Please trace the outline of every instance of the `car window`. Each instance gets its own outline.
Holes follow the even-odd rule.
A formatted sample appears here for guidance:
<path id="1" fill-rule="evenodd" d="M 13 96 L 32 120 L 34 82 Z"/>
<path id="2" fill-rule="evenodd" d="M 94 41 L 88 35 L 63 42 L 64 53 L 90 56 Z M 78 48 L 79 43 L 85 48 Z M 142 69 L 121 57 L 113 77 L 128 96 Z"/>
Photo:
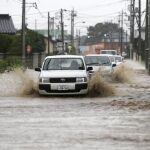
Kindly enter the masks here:
<path id="1" fill-rule="evenodd" d="M 97 56 L 85 56 L 85 61 L 86 65 L 99 65 L 100 64 L 99 59 Z"/>
<path id="2" fill-rule="evenodd" d="M 121 57 L 116 56 L 115 59 L 117 62 L 122 62 L 122 61 Z"/>
<path id="3" fill-rule="evenodd" d="M 47 58 L 44 63 L 43 68 L 43 70 L 84 70 L 85 68 L 83 61 L 81 58 Z"/>
<path id="4" fill-rule="evenodd" d="M 109 56 L 109 57 L 111 61 L 111 62 L 115 62 L 115 57 L 113 56 Z"/>
<path id="5" fill-rule="evenodd" d="M 85 56 L 85 59 L 86 65 L 107 65 L 105 66 L 110 65 L 111 65 L 111 64 L 110 60 L 108 56 Z"/>
<path id="6" fill-rule="evenodd" d="M 116 55 L 117 53 L 117 51 L 115 50 L 101 50 L 101 54 L 109 54 Z"/>
<path id="7" fill-rule="evenodd" d="M 102 65 L 108 66 L 111 65 L 111 62 L 108 56 L 103 56 L 99 57 L 100 60 Z"/>

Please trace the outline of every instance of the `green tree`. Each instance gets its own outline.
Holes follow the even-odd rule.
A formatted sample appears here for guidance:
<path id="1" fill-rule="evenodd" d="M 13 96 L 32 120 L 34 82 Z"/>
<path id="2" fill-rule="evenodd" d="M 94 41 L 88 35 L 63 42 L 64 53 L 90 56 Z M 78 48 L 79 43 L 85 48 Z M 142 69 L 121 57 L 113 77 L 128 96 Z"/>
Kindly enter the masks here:
<path id="1" fill-rule="evenodd" d="M 120 31 L 120 27 L 119 29 L 118 24 L 109 22 L 105 22 L 107 23 L 98 23 L 94 26 L 90 26 L 88 29 L 88 35 L 87 33 L 88 39 L 87 37 L 86 42 L 98 42 L 102 40 L 103 38 L 104 40 L 104 36 L 109 34 L 112 33 L 119 33 Z"/>
<path id="2" fill-rule="evenodd" d="M 11 36 L 13 35 L 11 35 L 1 34 L 0 37 L 0 53 L 7 53 L 12 42 Z"/>
<path id="3" fill-rule="evenodd" d="M 22 43 L 21 45 L 21 36 L 22 35 L 19 34 L 11 36 L 11 43 L 8 50 L 8 53 L 12 54 L 16 54 L 21 55 L 22 52 L 21 47 Z"/>
<path id="4" fill-rule="evenodd" d="M 19 30 L 16 35 L 11 35 L 1 34 L 0 37 L 0 53 L 4 53 L 17 54 L 21 55 L 22 54 L 21 39 L 22 39 L 21 36 L 21 30 Z M 45 50 L 46 44 L 45 46 L 44 36 L 34 31 L 27 29 L 26 32 L 26 46 L 29 45 L 32 47 L 32 52 L 39 52 L 39 53 Z"/>
<path id="5" fill-rule="evenodd" d="M 30 45 L 32 47 L 32 51 L 35 52 L 41 52 L 45 50 L 45 45 L 44 36 L 32 30 L 27 29 L 29 30 L 27 30 L 26 39 L 26 45 Z"/>

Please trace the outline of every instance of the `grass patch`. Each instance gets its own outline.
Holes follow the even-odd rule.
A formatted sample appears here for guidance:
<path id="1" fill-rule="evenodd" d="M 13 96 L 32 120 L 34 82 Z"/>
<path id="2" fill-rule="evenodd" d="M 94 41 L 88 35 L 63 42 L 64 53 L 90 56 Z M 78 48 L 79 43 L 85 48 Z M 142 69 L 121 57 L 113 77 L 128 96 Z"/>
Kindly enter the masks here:
<path id="1" fill-rule="evenodd" d="M 15 57 L 11 57 L 13 58 L 8 58 L 1 60 L 0 61 L 0 73 L 2 73 L 6 71 L 10 71 L 15 69 L 14 68 L 22 67 L 21 66 L 21 60 Z"/>

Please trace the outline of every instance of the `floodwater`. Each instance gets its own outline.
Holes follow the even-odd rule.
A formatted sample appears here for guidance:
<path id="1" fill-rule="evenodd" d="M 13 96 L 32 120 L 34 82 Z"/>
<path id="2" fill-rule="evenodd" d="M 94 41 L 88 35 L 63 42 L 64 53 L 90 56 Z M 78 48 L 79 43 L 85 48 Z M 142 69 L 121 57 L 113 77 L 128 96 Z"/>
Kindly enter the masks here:
<path id="1" fill-rule="evenodd" d="M 115 90 L 115 94 L 111 96 L 83 97 L 39 97 L 37 93 L 37 83 L 38 73 L 31 70 L 24 72 L 17 70 L 14 72 L 1 74 L 0 77 L 0 150 L 75 150 L 150 150 L 150 77 L 146 74 L 142 65 L 131 61 L 127 61 L 126 64 L 133 67 L 133 73 L 130 81 L 122 82 L 113 81 L 109 83 Z"/>

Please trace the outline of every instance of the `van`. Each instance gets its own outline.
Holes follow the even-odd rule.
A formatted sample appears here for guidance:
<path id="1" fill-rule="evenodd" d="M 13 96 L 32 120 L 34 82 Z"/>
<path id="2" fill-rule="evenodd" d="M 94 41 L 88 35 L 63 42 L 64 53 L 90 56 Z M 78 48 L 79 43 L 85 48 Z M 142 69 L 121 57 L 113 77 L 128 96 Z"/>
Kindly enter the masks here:
<path id="1" fill-rule="evenodd" d="M 54 56 L 50 56 L 46 57 L 43 63 L 42 68 L 35 68 L 35 71 L 40 71 L 39 80 L 39 94 L 46 95 L 72 95 L 83 94 L 87 94 L 88 90 L 88 75 L 87 70 L 83 56 L 71 55 L 56 55 Z"/>
<path id="2" fill-rule="evenodd" d="M 102 54 L 106 54 L 117 55 L 117 50 L 101 50 L 100 53 Z"/>

